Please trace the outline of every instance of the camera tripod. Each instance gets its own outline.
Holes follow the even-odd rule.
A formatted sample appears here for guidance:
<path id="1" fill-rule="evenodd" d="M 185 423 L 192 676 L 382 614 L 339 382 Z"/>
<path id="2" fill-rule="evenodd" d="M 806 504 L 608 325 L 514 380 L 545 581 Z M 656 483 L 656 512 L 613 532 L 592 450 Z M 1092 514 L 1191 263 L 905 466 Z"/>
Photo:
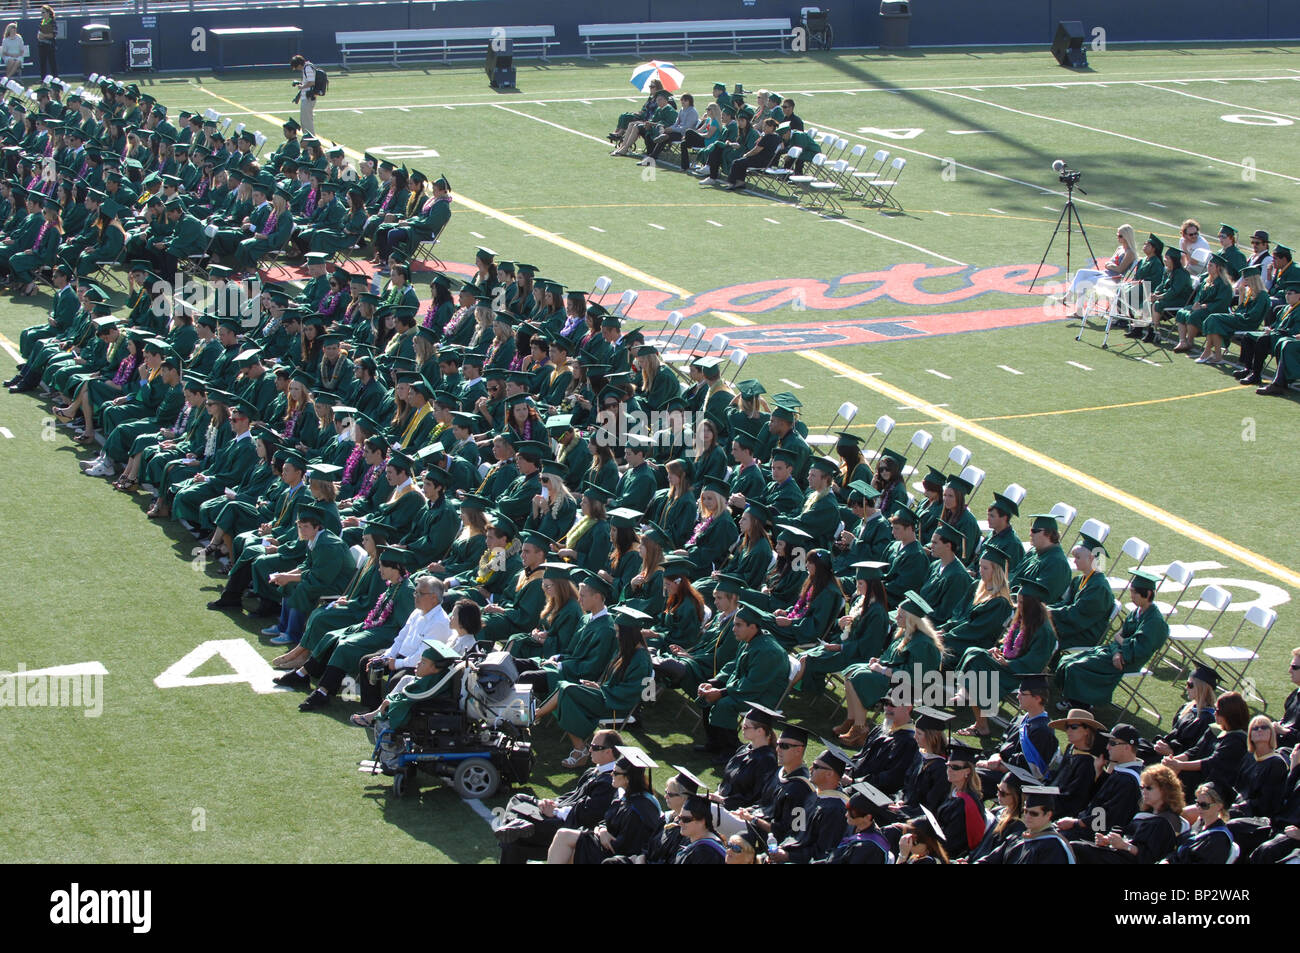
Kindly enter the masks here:
<path id="1" fill-rule="evenodd" d="M 1066 234 L 1066 255 L 1065 262 L 1067 283 L 1073 273 L 1071 269 L 1072 231 L 1076 225 L 1087 247 L 1091 262 L 1096 260 L 1084 227 L 1073 200 L 1073 192 L 1077 186 L 1077 180 L 1062 178 L 1067 188 L 1067 198 L 1030 286 L 1032 290 L 1044 266 L 1052 246 L 1064 223 Z M 1079 188 L 1081 194 L 1088 194 L 1083 189 Z"/>

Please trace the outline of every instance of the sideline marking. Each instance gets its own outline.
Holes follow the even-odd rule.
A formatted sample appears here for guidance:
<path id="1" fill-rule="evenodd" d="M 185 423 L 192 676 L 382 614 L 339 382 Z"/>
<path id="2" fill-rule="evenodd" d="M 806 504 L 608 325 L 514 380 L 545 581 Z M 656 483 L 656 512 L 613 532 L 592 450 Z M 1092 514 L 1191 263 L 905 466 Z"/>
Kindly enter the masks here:
<path id="1" fill-rule="evenodd" d="M 950 159 L 901 145 L 896 142 L 874 139 L 821 124 L 819 128 L 859 142 L 866 142 L 881 146 L 886 146 L 897 152 L 906 152 L 942 163 L 950 162 Z M 1065 193 L 1033 183 L 960 162 L 955 162 L 953 167 L 966 169 L 972 172 L 1033 189 L 1041 195 L 1045 195 L 1066 198 Z M 1110 206 L 1088 199 L 1075 198 L 1075 204 L 1085 204 L 1112 212 L 1138 218 L 1178 231 L 1178 225 L 1131 210 Z"/>
<path id="2" fill-rule="evenodd" d="M 784 383 L 796 389 L 804 389 L 803 385 L 797 383 L 787 378 L 780 378 L 779 380 Z"/>
<path id="3" fill-rule="evenodd" d="M 843 218 L 837 219 L 827 219 L 823 217 L 822 221 L 832 221 L 884 240 L 910 248 L 921 253 L 961 267 L 968 267 L 967 263 L 962 262 L 909 242 L 880 233 Z"/>
<path id="4" fill-rule="evenodd" d="M 1227 106 L 1243 110 L 1300 121 L 1300 117 L 1251 105 L 1247 107 L 1243 105 L 1196 95 L 1178 90 L 1166 89 L 1153 83 L 1141 83 L 1140 85 L 1161 92 L 1167 92 L 1213 104 Z"/>
<path id="5" fill-rule="evenodd" d="M 1023 376 L 1023 372 L 1020 371 L 1006 365 L 998 365 L 999 369 L 1001 369 L 1007 372 L 1017 376 Z"/>
<path id="6" fill-rule="evenodd" d="M 13 433 L 9 429 L 4 427 L 0 427 L 0 436 L 6 439 L 13 439 Z"/>
<path id="7" fill-rule="evenodd" d="M 1251 167 L 1241 163 L 1191 151 L 1174 146 L 1154 142 L 1111 130 L 1094 127 L 1068 120 L 1042 114 L 1034 113 L 950 91 L 940 91 L 943 95 L 1028 117 L 1068 126 L 1085 131 L 1118 138 L 1153 148 L 1160 149 L 1217 163 L 1241 170 L 1249 169 L 1254 172 L 1266 174 L 1294 182 L 1300 182 L 1300 178 L 1258 167 Z"/>
<path id="8" fill-rule="evenodd" d="M 649 227 L 654 228 L 658 230 L 667 230 L 664 226 L 653 223 L 647 223 Z"/>
<path id="9" fill-rule="evenodd" d="M 609 145 L 608 140 L 604 140 L 572 128 L 519 111 L 500 104 L 492 104 L 496 108 L 518 116 L 532 120 L 560 130 L 567 131 L 604 145 Z"/>
<path id="10" fill-rule="evenodd" d="M 1067 361 L 1066 363 L 1071 366 L 1078 368 L 1085 371 L 1092 371 L 1093 368 L 1083 364 L 1073 361 Z"/>
<path id="11" fill-rule="evenodd" d="M 922 412 L 1010 455 L 1068 481 L 1085 491 L 1101 497 L 1299 590 L 1300 574 L 1267 558 L 1187 521 L 1165 510 L 1018 442 L 983 427 L 974 421 L 946 411 L 941 407 L 819 352 L 804 349 L 792 353 L 899 403 L 907 403 Z M 652 287 L 686 298 L 692 297 L 690 292 L 615 259 L 466 197 L 459 195 L 462 205 L 534 237 L 541 238 L 556 246 Z M 722 320 L 735 326 L 754 326 L 756 322 L 723 311 L 712 311 Z M 200 86 L 203 92 L 241 110 L 246 107 Z M 258 114 L 263 121 L 280 124 L 283 120 L 269 114 Z M 363 158 L 360 153 L 344 146 L 351 158 Z M 1238 386 L 1220 391 L 1239 391 Z"/>
<path id="12" fill-rule="evenodd" d="M 952 377 L 934 369 L 927 369 L 927 373 L 931 374 L 945 380 L 952 380 Z M 918 411 L 923 408 L 917 407 Z"/>
<path id="13" fill-rule="evenodd" d="M 12 358 L 16 363 L 21 363 L 22 359 L 21 355 L 12 341 L 2 334 L 0 334 L 0 348 L 3 348 Z"/>

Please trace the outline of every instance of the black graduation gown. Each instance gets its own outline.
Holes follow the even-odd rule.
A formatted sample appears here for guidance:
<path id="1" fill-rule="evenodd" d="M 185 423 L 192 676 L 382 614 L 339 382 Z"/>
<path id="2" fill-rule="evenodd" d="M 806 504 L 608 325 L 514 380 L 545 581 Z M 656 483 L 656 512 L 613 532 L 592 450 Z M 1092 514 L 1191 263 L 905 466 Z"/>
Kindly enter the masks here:
<path id="1" fill-rule="evenodd" d="M 865 780 L 890 796 L 894 796 L 903 789 L 908 777 L 918 766 L 920 754 L 913 726 L 909 725 L 890 731 L 879 725 L 872 729 L 862 750 L 852 762 L 848 772 L 854 780 Z"/>
<path id="2" fill-rule="evenodd" d="M 726 764 L 718 791 L 724 797 L 724 807 L 729 811 L 758 804 L 779 769 L 774 747 L 770 746 L 755 748 L 745 745 Z"/>
<path id="3" fill-rule="evenodd" d="M 980 844 L 987 825 L 984 816 L 981 802 L 972 796 L 975 809 L 979 810 L 980 818 L 977 822 L 972 817 L 973 812 L 966 797 L 958 796 L 951 796 L 944 799 L 935 814 L 943 830 L 945 847 L 950 857 L 961 856 Z"/>
<path id="4" fill-rule="evenodd" d="M 816 793 L 810 779 L 810 772 L 802 766 L 787 776 L 782 768 L 773 777 L 767 792 L 760 805 L 760 813 L 770 822 L 772 834 L 779 843 L 791 834 L 796 810 L 802 809 L 805 817 L 810 813 Z"/>
<path id="5" fill-rule="evenodd" d="M 803 830 L 794 830 L 780 845 L 791 863 L 809 863 L 827 857 L 843 838 L 847 825 L 845 806 L 848 798 L 842 791 L 818 792 L 811 813 Z"/>
<path id="6" fill-rule="evenodd" d="M 1279 747 L 1289 747 L 1300 743 L 1300 688 L 1296 688 L 1288 695 L 1284 704 L 1283 718 L 1279 719 L 1278 742 Z"/>
<path id="7" fill-rule="evenodd" d="M 876 840 L 871 838 L 872 831 L 855 831 L 849 830 L 826 859 L 814 862 L 830 864 L 856 864 L 883 865 L 889 862 L 887 852 Z"/>
<path id="8" fill-rule="evenodd" d="M 594 766 L 585 771 L 572 791 L 562 794 L 556 800 L 558 808 L 571 808 L 564 820 L 554 817 L 535 822 L 530 818 L 524 818 L 535 826 L 535 832 L 510 844 L 502 845 L 501 863 L 523 863 L 529 859 L 543 859 L 556 831 L 561 827 L 590 828 L 598 824 L 608 811 L 616 792 L 612 782 L 612 774 L 608 771 L 600 771 Z M 537 799 L 522 794 L 518 799 L 535 804 Z"/>
<path id="9" fill-rule="evenodd" d="M 1175 755 L 1185 753 L 1199 742 L 1208 728 L 1215 723 L 1215 708 L 1198 708 L 1193 704 L 1187 704 L 1176 715 L 1169 732 L 1160 738 L 1169 746 Z"/>
<path id="10" fill-rule="evenodd" d="M 1180 772 L 1180 778 L 1190 798 L 1201 783 L 1213 782 L 1227 804 L 1231 804 L 1236 796 L 1239 776 L 1245 759 L 1248 755 L 1248 746 L 1245 730 L 1225 731 L 1217 738 L 1208 757 L 1202 758 L 1200 771 Z"/>
<path id="11" fill-rule="evenodd" d="M 646 792 L 615 800 L 606 813 L 604 819 L 605 827 L 613 838 L 612 850 L 605 850 L 593 831 L 585 830 L 576 841 L 573 862 L 577 864 L 597 864 L 611 856 L 643 854 L 651 836 L 662 827 L 661 809 L 657 800 Z"/>
<path id="12" fill-rule="evenodd" d="M 1001 847 L 980 860 L 979 863 L 992 864 L 1069 864 L 1073 862 L 1073 854 L 1070 846 L 1052 827 L 1034 837 L 1008 838 Z"/>
<path id="13" fill-rule="evenodd" d="M 717 836 L 707 836 L 696 841 L 685 844 L 678 852 L 671 862 L 675 864 L 726 864 L 726 846 Z"/>
<path id="14" fill-rule="evenodd" d="M 1002 762 L 1044 776 L 1049 772 L 1043 769 L 1050 766 L 1059 749 L 1059 744 L 1054 730 L 1049 727 L 1049 718 L 1045 712 L 1029 720 L 1023 713 L 1009 724 L 1004 742 L 998 749 Z M 1033 759 L 1027 756 L 1022 747 L 1021 728 L 1028 722 L 1028 739 L 1038 754 L 1039 764 L 1036 768 Z"/>
<path id="15" fill-rule="evenodd" d="M 1139 777 L 1131 771 L 1117 768 L 1103 775 L 1100 786 L 1086 808 L 1077 815 L 1079 823 L 1069 831 L 1070 838 L 1091 841 L 1097 829 L 1093 827 L 1094 820 L 1105 830 L 1125 827 L 1135 816 L 1141 803 Z M 1138 774 L 1141 767 L 1137 764 Z"/>
<path id="16" fill-rule="evenodd" d="M 1074 845 L 1076 861 L 1080 864 L 1101 865 L 1154 864 L 1173 850 L 1181 829 L 1181 818 L 1171 812 L 1156 814 L 1143 812 L 1136 815 L 1130 823 L 1123 828 L 1123 836 L 1138 848 L 1137 854 L 1108 847 L 1099 847 L 1094 843 L 1083 842 Z"/>
<path id="17" fill-rule="evenodd" d="M 1091 801 L 1098 784 L 1093 756 L 1086 752 L 1078 752 L 1069 747 L 1056 773 L 1050 779 L 1050 784 L 1061 791 L 1057 798 L 1057 815 L 1062 817 L 1078 815 Z"/>
<path id="18" fill-rule="evenodd" d="M 1009 822 L 1000 832 L 997 828 L 997 822 L 989 824 L 979 845 L 966 856 L 969 863 L 979 863 L 984 858 L 997 851 L 1007 842 L 1023 835 L 1026 830 L 1023 821 L 1016 819 Z"/>
<path id="19" fill-rule="evenodd" d="M 1271 817 L 1278 814 L 1288 790 L 1289 761 L 1277 752 L 1262 760 L 1257 760 L 1250 752 L 1245 755 L 1240 768 L 1237 797 L 1231 806 L 1232 816 L 1261 817 Z"/>
<path id="20" fill-rule="evenodd" d="M 660 865 L 673 863 L 675 858 L 685 841 L 678 824 L 666 814 L 662 817 L 663 823 L 661 829 L 652 834 L 646 845 L 644 855 L 646 865 Z M 636 862 L 636 855 L 619 855 L 603 859 L 602 864 L 631 864 Z"/>
<path id="21" fill-rule="evenodd" d="M 1226 825 L 1220 820 L 1204 830 L 1193 829 L 1179 836 L 1174 851 L 1164 859 L 1170 864 L 1183 864 L 1222 865 L 1227 863 L 1234 842 Z"/>
<path id="22" fill-rule="evenodd" d="M 916 769 L 905 782 L 903 790 L 903 814 L 910 818 L 922 815 L 921 807 L 924 806 L 933 811 L 938 809 L 950 792 L 951 786 L 947 779 L 946 760 L 941 757 L 928 757 L 922 754 L 915 765 Z"/>

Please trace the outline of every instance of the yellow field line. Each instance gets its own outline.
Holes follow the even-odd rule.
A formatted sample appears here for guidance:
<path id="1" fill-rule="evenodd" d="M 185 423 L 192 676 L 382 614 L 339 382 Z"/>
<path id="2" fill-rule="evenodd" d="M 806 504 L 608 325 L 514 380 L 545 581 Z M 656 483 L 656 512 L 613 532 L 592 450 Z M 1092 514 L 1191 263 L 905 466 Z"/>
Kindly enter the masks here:
<path id="1" fill-rule="evenodd" d="M 947 411 L 884 381 L 816 351 L 800 349 L 795 355 L 842 376 L 901 405 L 908 405 L 942 423 L 1071 483 L 1084 490 L 1109 500 L 1174 532 L 1300 590 L 1300 574 L 1267 558 L 1079 470 L 986 428 L 975 421 Z M 692 297 L 689 291 L 618 260 L 457 193 L 458 204 L 510 227 L 531 235 L 645 285 L 685 299 Z M 737 326 L 754 326 L 756 322 L 728 312 L 713 311 L 722 321 Z M 246 107 L 198 85 L 200 90 L 244 112 L 251 112 Z M 283 120 L 270 114 L 254 113 L 260 118 L 279 127 Z M 344 146 L 346 153 L 355 159 L 362 159 L 362 154 Z"/>
<path id="2" fill-rule="evenodd" d="M 1238 391 L 1238 387 L 1227 387 L 1207 391 L 1146 400 L 1050 411 L 996 416 L 972 417 L 966 419 L 974 422 L 985 422 L 1069 415 L 1086 412 L 1103 411 L 1171 402 Z M 899 422 L 894 426 L 919 426 L 932 425 L 940 422 L 933 420 L 909 421 Z M 874 423 L 853 424 L 847 429 L 874 429 Z"/>

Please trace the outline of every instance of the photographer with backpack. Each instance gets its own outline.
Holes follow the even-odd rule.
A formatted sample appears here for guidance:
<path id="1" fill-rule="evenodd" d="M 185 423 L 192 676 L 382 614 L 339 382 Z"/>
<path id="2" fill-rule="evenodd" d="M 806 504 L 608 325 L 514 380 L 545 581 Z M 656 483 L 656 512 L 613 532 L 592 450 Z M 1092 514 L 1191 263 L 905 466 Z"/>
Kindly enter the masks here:
<path id="1" fill-rule="evenodd" d="M 301 55 L 293 55 L 290 64 L 291 69 L 301 72 L 301 79 L 293 84 L 299 90 L 293 101 L 300 104 L 300 125 L 304 134 L 314 136 L 314 110 L 316 99 L 324 95 L 328 86 L 328 79 L 324 71 L 318 69 Z"/>

